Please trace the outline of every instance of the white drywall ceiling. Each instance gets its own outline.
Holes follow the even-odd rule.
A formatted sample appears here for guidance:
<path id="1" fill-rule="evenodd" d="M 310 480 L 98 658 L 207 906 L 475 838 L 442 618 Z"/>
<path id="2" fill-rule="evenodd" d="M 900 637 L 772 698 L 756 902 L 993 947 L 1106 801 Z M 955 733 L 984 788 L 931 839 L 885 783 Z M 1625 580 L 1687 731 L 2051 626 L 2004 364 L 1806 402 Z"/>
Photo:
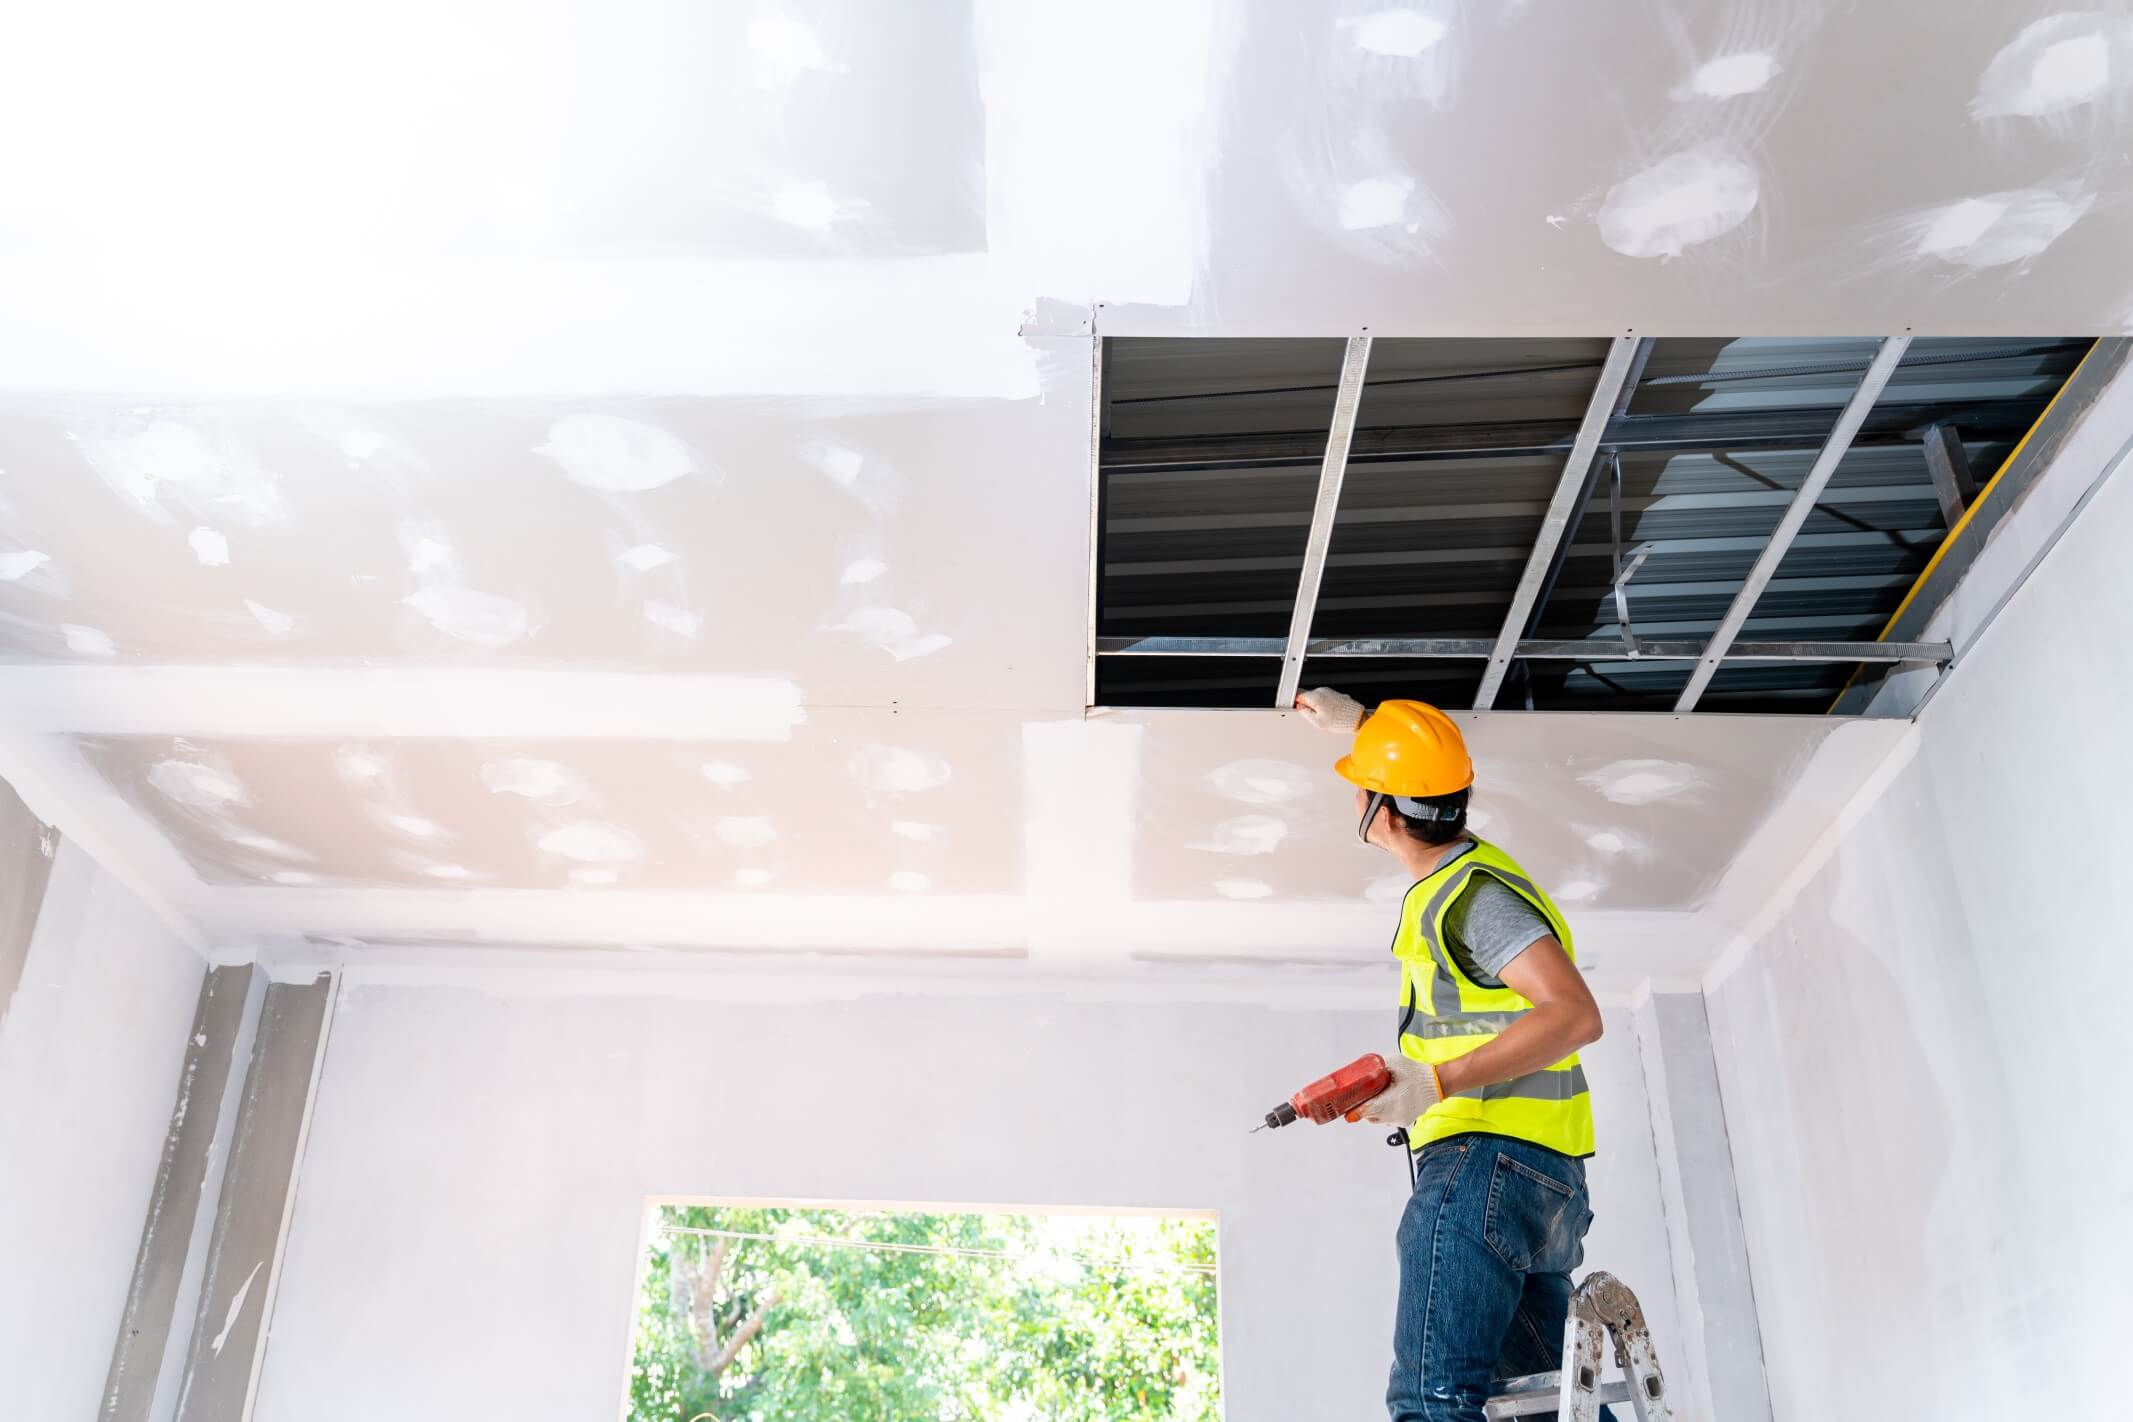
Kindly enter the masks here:
<path id="1" fill-rule="evenodd" d="M 1148 715 L 1083 722 L 1092 343 L 1096 333 L 2030 334 L 2111 326 L 2133 301 L 2120 261 L 2133 206 L 2107 201 L 2129 96 L 2115 63 L 2076 82 L 2035 54 L 2040 7 L 1778 6 L 1743 21 L 1522 6 L 871 5 L 379 5 L 332 22 L 247 0 L 184 12 L 133 3 L 50 8 L 0 56 L 0 120 L 52 137 L 0 157 L 0 559 L 0 774 L 204 945 L 357 941 L 987 952 L 1076 966 L 1160 954 L 1321 963 L 1377 949 L 1386 913 L 1323 739 L 1272 713 Z M 1488 717 L 1474 723 L 1488 828 L 1590 915 L 1671 913 L 1703 904 L 1749 838 L 1827 810 L 1899 744 L 1903 728 L 1794 721 Z M 2070 17 L 2051 34 L 2117 51 L 2120 20 Z"/>

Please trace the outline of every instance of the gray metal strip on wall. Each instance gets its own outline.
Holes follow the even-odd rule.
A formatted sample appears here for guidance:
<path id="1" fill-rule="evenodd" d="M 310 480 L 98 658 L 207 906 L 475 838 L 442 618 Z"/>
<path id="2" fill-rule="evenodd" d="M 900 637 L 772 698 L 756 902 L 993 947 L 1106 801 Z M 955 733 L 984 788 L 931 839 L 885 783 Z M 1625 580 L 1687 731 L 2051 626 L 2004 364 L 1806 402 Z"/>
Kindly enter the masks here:
<path id="1" fill-rule="evenodd" d="M 254 969 L 247 965 L 212 968 L 204 977 L 188 1039 L 175 1104 L 141 1236 L 137 1259 L 98 1414 L 102 1422 L 146 1422 L 151 1416 L 207 1178 L 225 1095 L 243 1032 Z"/>
<path id="2" fill-rule="evenodd" d="M 0 1020 L 5 1017 L 24 966 L 56 852 L 58 833 L 42 823 L 4 781 L 0 781 Z"/>
<path id="3" fill-rule="evenodd" d="M 176 1410 L 176 1422 L 247 1422 L 254 1401 L 310 1117 L 329 1031 L 337 978 L 324 973 L 311 983 L 273 983 L 266 992 L 217 1211 Z"/>
<path id="4" fill-rule="evenodd" d="M 1678 1347 L 1687 1366 L 1683 1390 L 1700 1402 L 1699 1413 L 1732 1422 L 1769 1422 L 1772 1417 L 1750 1261 L 1741 1214 L 1732 1152 L 1704 995 L 1695 991 L 1653 993 L 1636 1011 L 1637 1044 L 1644 1074 L 1681 1337 Z"/>

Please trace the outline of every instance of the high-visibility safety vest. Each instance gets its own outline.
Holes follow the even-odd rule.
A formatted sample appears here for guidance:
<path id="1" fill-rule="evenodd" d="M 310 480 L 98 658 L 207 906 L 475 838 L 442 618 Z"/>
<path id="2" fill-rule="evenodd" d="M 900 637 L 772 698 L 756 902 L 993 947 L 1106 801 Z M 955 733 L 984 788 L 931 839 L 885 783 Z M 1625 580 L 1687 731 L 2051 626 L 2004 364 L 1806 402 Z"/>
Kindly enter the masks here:
<path id="1" fill-rule="evenodd" d="M 1534 1005 L 1508 986 L 1482 986 L 1464 974 L 1446 947 L 1444 925 L 1450 909 L 1477 873 L 1493 877 L 1524 898 L 1546 919 L 1563 951 L 1575 958 L 1571 935 L 1559 910 L 1516 861 L 1496 847 L 1477 839 L 1473 849 L 1452 859 L 1409 889 L 1392 949 L 1401 966 L 1400 1051 L 1409 1058 L 1434 1064 L 1447 1062 L 1483 1046 Z M 1507 1081 L 1462 1091 L 1432 1106 L 1408 1130 L 1413 1149 L 1461 1133 L 1482 1132 L 1517 1138 L 1578 1158 L 1594 1153 L 1594 1133 L 1588 1088 L 1578 1057 L 1574 1054 L 1547 1068 Z"/>

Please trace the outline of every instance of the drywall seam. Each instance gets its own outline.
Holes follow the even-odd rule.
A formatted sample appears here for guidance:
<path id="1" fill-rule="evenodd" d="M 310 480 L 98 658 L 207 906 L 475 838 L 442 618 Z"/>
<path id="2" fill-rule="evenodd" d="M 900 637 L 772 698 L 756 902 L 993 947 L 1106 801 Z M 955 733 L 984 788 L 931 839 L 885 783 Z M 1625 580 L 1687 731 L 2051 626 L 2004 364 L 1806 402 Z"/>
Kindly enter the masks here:
<path id="1" fill-rule="evenodd" d="M 383 987 L 453 988 L 537 998 L 647 997 L 708 1002 L 825 1003 L 870 998 L 1014 997 L 1082 1002 L 1246 1005 L 1279 1011 L 1382 1007 L 1393 987 L 1381 963 L 1310 972 L 1241 972 L 1227 965 L 1087 973 L 1030 969 L 1020 962 L 1003 963 L 996 976 L 960 968 L 898 964 L 894 970 L 868 969 L 862 960 L 821 961 L 798 952 L 776 967 L 707 963 L 685 951 L 445 947 L 324 949 L 306 945 L 260 950 L 258 964 L 273 982 L 303 982 L 328 969 L 343 974 L 349 991 Z M 1630 993 L 1602 986 L 1593 992 L 1601 1006 L 1627 1006 Z"/>
<path id="2" fill-rule="evenodd" d="M 1077 956 L 1120 959 L 1131 950 L 1127 942 L 1088 931 L 1091 923 L 1127 913 L 1131 899 L 1144 727 L 1131 724 L 1062 721 L 1025 724 L 1021 735 L 1026 804 L 1024 898 L 1027 921 L 1024 940 L 1034 961 Z"/>
<path id="3" fill-rule="evenodd" d="M 66 746 L 38 739 L 20 728 L 15 709 L 4 689 L 0 689 L 0 703 L 9 705 L 9 720 L 0 724 L 0 774 L 33 814 L 79 846 L 96 864 L 136 896 L 186 945 L 205 957 L 210 941 L 189 909 L 203 886 L 177 851 L 148 818 L 129 804 L 105 781 L 81 765 Z"/>
<path id="4" fill-rule="evenodd" d="M 116 735 L 469 737 L 498 740 L 632 737 L 645 739 L 783 741 L 807 718 L 800 689 L 785 678 L 765 675 L 391 668 L 262 668 L 179 665 L 0 667 L 0 697 L 14 725 L 37 731 L 78 735 Z"/>
<path id="5" fill-rule="evenodd" d="M 0 287 L 0 323 L 11 335 L 0 351 L 0 390 L 92 392 L 134 397 L 313 397 L 329 399 L 597 399 L 736 395 L 1025 400 L 1039 395 L 1038 355 L 1017 333 L 1030 293 L 1016 288 L 990 253 L 910 258 L 719 261 L 677 259 L 416 261 L 387 264 L 312 259 L 301 282 L 278 281 L 269 301 L 239 272 L 171 271 L 149 261 L 116 267 L 92 259 L 13 264 Z M 1085 185 L 1071 185 L 1066 197 L 1086 212 Z"/>
<path id="6" fill-rule="evenodd" d="M 1912 722 L 1886 757 L 1868 774 L 1819 836 L 1791 862 L 1790 869 L 1738 924 L 1728 924 L 1714 916 L 1713 929 L 1728 934 L 1726 945 L 1702 977 L 1701 986 L 1707 998 L 1738 970 L 1757 940 L 1778 920 L 1915 757 L 1922 739 L 1918 723 Z M 1737 864 L 1755 854 L 1756 846 L 1752 838 L 1736 859 Z"/>
<path id="7" fill-rule="evenodd" d="M 1176 0 L 1154 8 L 1128 0 L 1091 0 L 1065 7 L 1029 6 L 1013 0 L 976 0 L 975 33 L 985 125 L 987 240 L 998 281 L 1033 298 L 1181 307 L 1191 297 L 1207 248 L 1206 181 L 1213 154 L 1212 107 L 1236 26 L 1213 0 Z M 1091 102 L 1090 83 L 1101 82 L 1104 100 Z M 1105 193 L 1105 206 L 1087 202 L 1093 192 Z M 1134 213 L 1131 223 L 1114 220 L 1120 210 Z"/>

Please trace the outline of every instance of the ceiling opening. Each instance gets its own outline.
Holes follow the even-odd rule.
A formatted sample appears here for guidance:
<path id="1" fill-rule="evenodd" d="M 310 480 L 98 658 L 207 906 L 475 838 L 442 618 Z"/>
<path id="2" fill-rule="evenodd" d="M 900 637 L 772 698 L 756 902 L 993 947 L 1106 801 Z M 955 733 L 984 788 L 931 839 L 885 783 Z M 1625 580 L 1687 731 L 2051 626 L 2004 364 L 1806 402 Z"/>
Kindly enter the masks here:
<path id="1" fill-rule="evenodd" d="M 1881 639 L 1944 539 L 2086 354 L 2088 338 L 1638 338 L 1582 339 L 1106 339 L 1102 352 L 1093 702 L 1106 706 L 1283 706 L 1294 686 L 1334 685 L 1368 700 L 1408 695 L 1458 708 L 1826 714 L 1861 668 L 1944 663 L 1946 647 Z"/>

